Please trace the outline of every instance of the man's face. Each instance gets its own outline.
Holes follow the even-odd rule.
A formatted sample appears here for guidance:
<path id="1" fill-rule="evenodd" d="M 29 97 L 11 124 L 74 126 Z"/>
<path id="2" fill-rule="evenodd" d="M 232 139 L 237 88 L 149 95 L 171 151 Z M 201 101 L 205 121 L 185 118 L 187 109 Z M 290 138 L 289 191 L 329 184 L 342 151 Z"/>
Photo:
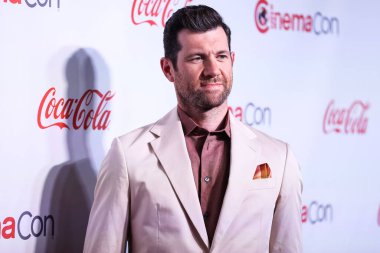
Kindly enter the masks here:
<path id="1" fill-rule="evenodd" d="M 226 34 L 221 27 L 206 32 L 198 33 L 192 32 L 186 29 L 181 31 L 178 35 L 178 40 L 182 49 L 178 52 L 177 59 L 177 70 L 174 69 L 172 63 L 170 63 L 170 72 L 169 76 L 166 74 L 169 80 L 174 82 L 179 105 L 184 109 L 189 108 L 204 111 L 227 104 L 226 100 L 232 88 L 232 68 L 234 57 L 233 53 L 230 53 Z"/>

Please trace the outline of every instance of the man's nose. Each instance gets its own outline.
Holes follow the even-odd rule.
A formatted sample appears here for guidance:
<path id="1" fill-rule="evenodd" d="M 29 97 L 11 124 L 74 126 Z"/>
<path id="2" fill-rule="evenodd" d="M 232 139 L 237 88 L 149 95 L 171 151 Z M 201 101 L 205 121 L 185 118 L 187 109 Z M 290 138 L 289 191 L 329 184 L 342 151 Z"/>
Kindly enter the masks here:
<path id="1" fill-rule="evenodd" d="M 204 68 L 203 75 L 206 77 L 214 77 L 221 74 L 218 62 L 215 57 L 211 57 L 204 61 Z"/>

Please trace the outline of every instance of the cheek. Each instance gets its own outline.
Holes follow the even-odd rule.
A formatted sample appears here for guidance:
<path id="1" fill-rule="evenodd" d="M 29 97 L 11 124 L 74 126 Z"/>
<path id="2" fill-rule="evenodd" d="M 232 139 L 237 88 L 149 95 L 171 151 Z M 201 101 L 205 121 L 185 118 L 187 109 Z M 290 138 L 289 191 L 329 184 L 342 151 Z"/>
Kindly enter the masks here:
<path id="1" fill-rule="evenodd" d="M 190 80 L 197 79 L 198 79 L 202 72 L 202 65 L 200 64 L 192 64 L 188 63 L 190 64 L 184 64 L 180 70 L 179 68 L 179 72 L 185 77 Z"/>
<path id="2" fill-rule="evenodd" d="M 183 86 L 193 86 L 199 83 L 200 75 L 198 72 L 192 71 L 183 71 L 177 75 L 177 80 L 182 83 Z"/>
<path id="3" fill-rule="evenodd" d="M 229 68 L 224 68 L 222 71 L 224 77 L 228 80 L 232 80 L 233 74 L 232 72 L 232 68 L 228 67 Z"/>
<path id="4" fill-rule="evenodd" d="M 186 72 L 185 73 L 186 76 L 189 81 L 199 80 L 200 74 L 201 76 L 201 71 L 197 71 L 197 70 L 192 69 L 190 70 L 189 70 Z"/>

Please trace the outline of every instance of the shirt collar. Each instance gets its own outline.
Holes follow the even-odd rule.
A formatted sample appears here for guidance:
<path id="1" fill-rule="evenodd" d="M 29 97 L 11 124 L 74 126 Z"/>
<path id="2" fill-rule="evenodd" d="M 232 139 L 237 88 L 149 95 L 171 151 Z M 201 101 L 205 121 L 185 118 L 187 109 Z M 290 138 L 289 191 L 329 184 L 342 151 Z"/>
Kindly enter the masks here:
<path id="1" fill-rule="evenodd" d="M 230 122 L 228 110 L 226 114 L 226 115 L 215 131 L 210 132 L 205 129 L 198 126 L 196 122 L 184 111 L 178 106 L 177 105 L 177 110 L 179 118 L 181 122 L 184 133 L 187 136 L 191 135 L 195 133 L 201 133 L 207 134 L 209 133 L 214 134 L 218 134 L 225 133 L 230 139 L 231 135 Z"/>

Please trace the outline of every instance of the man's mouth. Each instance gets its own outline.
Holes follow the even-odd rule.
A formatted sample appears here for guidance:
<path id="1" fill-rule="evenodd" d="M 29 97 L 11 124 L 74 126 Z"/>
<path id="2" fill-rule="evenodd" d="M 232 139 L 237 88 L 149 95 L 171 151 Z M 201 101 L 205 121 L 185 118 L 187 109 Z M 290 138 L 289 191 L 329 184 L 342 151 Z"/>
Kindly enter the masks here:
<path id="1" fill-rule="evenodd" d="M 212 78 L 203 80 L 201 80 L 200 85 L 201 83 L 201 87 L 214 87 L 221 86 L 223 84 L 222 80 L 219 79 L 221 78 L 216 77 Z"/>
<path id="2" fill-rule="evenodd" d="M 223 84 L 220 82 L 208 82 L 204 83 L 206 82 L 201 82 L 201 87 L 206 87 L 219 86 Z"/>

